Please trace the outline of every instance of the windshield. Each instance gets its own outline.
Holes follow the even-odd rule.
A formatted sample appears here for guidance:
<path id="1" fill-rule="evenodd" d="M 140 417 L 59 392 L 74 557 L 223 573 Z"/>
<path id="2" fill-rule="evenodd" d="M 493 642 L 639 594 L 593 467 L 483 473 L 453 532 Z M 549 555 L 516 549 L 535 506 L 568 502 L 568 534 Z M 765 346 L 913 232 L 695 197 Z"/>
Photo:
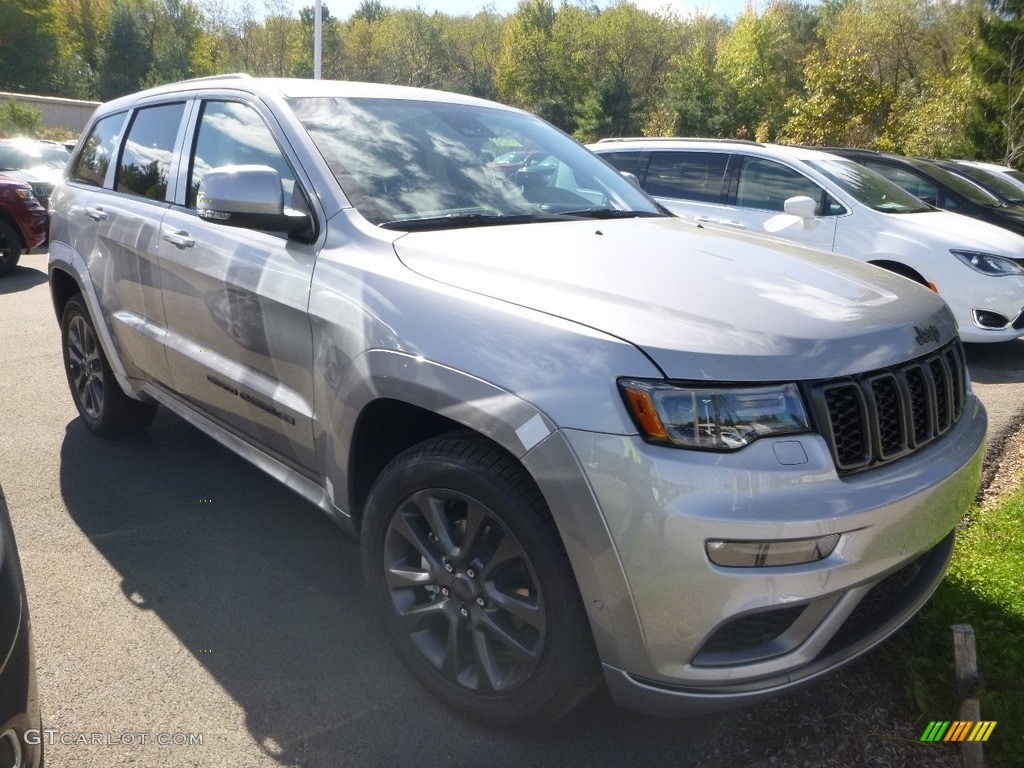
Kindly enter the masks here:
<path id="1" fill-rule="evenodd" d="M 1000 205 L 1000 201 L 997 197 L 965 178 L 929 162 L 925 161 L 908 159 L 910 163 L 933 177 L 934 179 L 957 192 L 969 200 L 979 205 L 994 206 Z"/>
<path id="2" fill-rule="evenodd" d="M 21 145 L 0 145 L 0 169 L 23 170 L 38 168 L 63 169 L 71 154 L 63 147 L 51 144 L 36 143 Z"/>
<path id="3" fill-rule="evenodd" d="M 972 166 L 958 165 L 957 172 L 969 177 L 977 182 L 1006 202 L 1012 204 L 1024 204 L 1024 189 L 1008 179 L 996 173 L 992 173 L 986 170 Z"/>
<path id="4" fill-rule="evenodd" d="M 896 214 L 925 212 L 933 209 L 889 180 L 851 160 L 835 158 L 807 160 L 806 162 L 812 167 L 829 178 L 859 202 L 877 211 Z"/>
<path id="5" fill-rule="evenodd" d="M 411 229 L 425 226 L 472 226 L 588 215 L 615 216 L 662 216 L 654 202 L 601 160 L 552 126 L 527 114 L 495 108 L 426 101 L 362 98 L 318 98 L 292 98 L 290 105 L 330 167 L 351 204 L 371 223 L 398 229 Z M 505 159 L 521 151 L 516 160 Z"/>

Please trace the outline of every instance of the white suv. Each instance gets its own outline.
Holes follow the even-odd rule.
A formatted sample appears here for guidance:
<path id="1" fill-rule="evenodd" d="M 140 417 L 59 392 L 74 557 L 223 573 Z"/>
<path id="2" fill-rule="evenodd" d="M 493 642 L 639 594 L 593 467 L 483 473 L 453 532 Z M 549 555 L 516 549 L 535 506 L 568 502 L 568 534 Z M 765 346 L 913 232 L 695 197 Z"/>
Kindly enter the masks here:
<path id="1" fill-rule="evenodd" d="M 789 239 L 875 264 L 931 287 L 945 299 L 955 315 L 962 340 L 972 342 L 1005 341 L 1024 335 L 1024 238 L 992 225 L 935 209 L 885 179 L 850 160 L 812 149 L 725 140 L 651 139 L 611 139 L 589 147 L 621 171 L 635 174 L 644 189 L 671 211 L 697 221 Z"/>

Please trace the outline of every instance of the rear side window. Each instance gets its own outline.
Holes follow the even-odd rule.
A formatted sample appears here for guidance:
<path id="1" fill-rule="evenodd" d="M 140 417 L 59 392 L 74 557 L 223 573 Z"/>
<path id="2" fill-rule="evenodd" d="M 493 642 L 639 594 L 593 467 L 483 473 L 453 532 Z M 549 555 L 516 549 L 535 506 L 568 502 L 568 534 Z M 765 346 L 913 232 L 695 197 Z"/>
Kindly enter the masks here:
<path id="1" fill-rule="evenodd" d="M 719 203 L 721 199 L 722 187 L 729 154 L 716 152 L 690 152 L 656 151 L 651 154 L 644 187 L 648 193 L 657 197 L 675 198 L 700 202 Z"/>
<path id="2" fill-rule="evenodd" d="M 746 157 L 741 168 L 737 188 L 737 205 L 746 208 L 783 212 L 785 200 L 795 196 L 806 196 L 816 201 L 816 215 L 822 215 L 826 207 L 826 193 L 820 186 L 802 174 L 782 164 L 759 158 Z M 829 210 L 825 212 L 831 214 L 836 212 Z"/>
<path id="3" fill-rule="evenodd" d="M 184 103 L 175 103 L 140 109 L 136 112 L 127 134 L 115 185 L 115 190 L 161 201 L 165 200 L 174 147 L 184 109 Z"/>
<path id="4" fill-rule="evenodd" d="M 639 176 L 640 174 L 639 166 L 641 154 L 641 150 L 631 150 L 627 151 L 605 152 L 600 153 L 600 156 L 615 168 L 621 172 L 627 172 Z"/>
<path id="5" fill-rule="evenodd" d="M 92 186 L 103 186 L 111 160 L 115 157 L 120 137 L 120 130 L 124 122 L 125 113 L 118 113 L 101 118 L 95 125 L 86 139 L 70 176 L 72 180 Z"/>

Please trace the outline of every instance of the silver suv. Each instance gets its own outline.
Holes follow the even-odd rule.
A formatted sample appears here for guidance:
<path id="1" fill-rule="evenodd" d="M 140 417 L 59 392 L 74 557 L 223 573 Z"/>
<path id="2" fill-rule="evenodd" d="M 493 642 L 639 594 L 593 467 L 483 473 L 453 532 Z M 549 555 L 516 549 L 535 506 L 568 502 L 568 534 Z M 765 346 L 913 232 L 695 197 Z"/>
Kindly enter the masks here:
<path id="1" fill-rule="evenodd" d="M 956 527 L 978 484 L 987 417 L 970 389 L 954 318 L 935 294 L 875 267 L 798 246 L 707 228 L 669 216 L 613 169 L 550 125 L 518 110 L 458 95 L 378 85 L 227 77 L 165 86 L 100 106 L 54 193 L 50 279 L 71 392 L 85 425 L 101 436 L 143 429 L 160 403 L 288 485 L 360 538 L 365 581 L 398 653 L 425 685 L 453 708 L 492 723 L 546 724 L 570 711 L 603 681 L 623 705 L 664 713 L 707 710 L 773 695 L 832 670 L 889 636 L 925 602 L 946 569 Z M 515 147 L 545 153 L 544 171 L 495 167 L 494 157 Z"/>

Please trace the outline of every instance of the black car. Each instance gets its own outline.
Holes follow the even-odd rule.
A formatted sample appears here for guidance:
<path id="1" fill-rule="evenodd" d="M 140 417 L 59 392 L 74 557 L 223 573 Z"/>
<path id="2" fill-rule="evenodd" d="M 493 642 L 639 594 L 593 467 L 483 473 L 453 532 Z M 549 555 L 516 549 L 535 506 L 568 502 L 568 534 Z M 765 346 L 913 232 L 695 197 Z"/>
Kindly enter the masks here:
<path id="1" fill-rule="evenodd" d="M 949 171 L 930 161 L 861 149 L 837 148 L 820 148 L 833 154 L 851 159 L 888 179 L 923 201 L 939 208 L 976 218 L 1020 234 L 1024 236 L 1024 205 L 1010 205 L 963 176 Z"/>
<path id="2" fill-rule="evenodd" d="M 1004 204 L 1010 206 L 1019 206 L 1024 205 L 1024 189 L 1005 176 L 976 166 L 948 160 L 931 160 L 934 164 L 979 186 L 1000 200 Z"/>
<path id="3" fill-rule="evenodd" d="M 28 607 L 21 568 L 6 500 L 0 487 L 0 768 L 39 768 L 43 761 L 39 703 Z"/>

